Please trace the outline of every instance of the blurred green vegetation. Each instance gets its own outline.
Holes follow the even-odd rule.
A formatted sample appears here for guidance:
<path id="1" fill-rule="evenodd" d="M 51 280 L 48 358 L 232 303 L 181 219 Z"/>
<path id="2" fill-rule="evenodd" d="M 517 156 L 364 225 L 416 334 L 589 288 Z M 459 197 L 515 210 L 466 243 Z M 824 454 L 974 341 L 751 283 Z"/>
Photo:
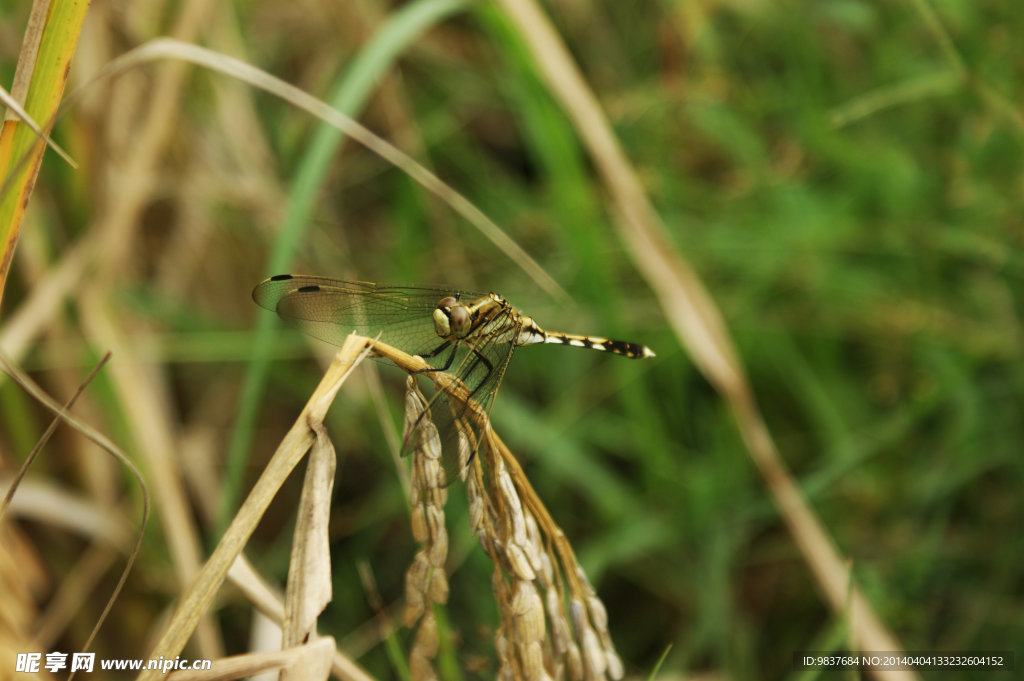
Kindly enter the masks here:
<path id="1" fill-rule="evenodd" d="M 675 250 L 693 264 L 723 311 L 779 449 L 882 618 L 908 650 L 1024 650 L 1024 494 L 1024 369 L 1021 339 L 1024 218 L 1024 129 L 1020 104 L 1024 79 L 1024 8 L 1013 2 L 873 3 L 849 0 L 825 3 L 554 3 L 548 10 L 607 112 L 666 224 Z M 124 328 L 169 375 L 176 418 L 209 429 L 223 453 L 234 436 L 246 443 L 236 485 L 243 495 L 319 378 L 325 348 L 283 331 L 274 343 L 264 388 L 255 383 L 254 430 L 233 435 L 255 327 L 268 314 L 249 303 L 249 291 L 271 268 L 367 280 L 443 283 L 499 292 L 546 327 L 646 343 L 659 356 L 643 363 L 551 346 L 519 349 L 491 413 L 498 431 L 522 457 L 530 478 L 571 541 L 608 609 L 613 636 L 630 674 L 645 677 L 669 647 L 660 674 L 714 673 L 726 678 L 792 678 L 791 651 L 844 645 L 845 624 L 832 616 L 774 508 L 722 401 L 692 366 L 613 229 L 606 198 L 573 130 L 539 79 L 518 37 L 496 7 L 481 3 L 451 15 L 388 60 L 352 115 L 420 160 L 497 222 L 569 292 L 571 302 L 552 299 L 481 235 L 399 171 L 351 142 L 329 155 L 321 174 L 302 175 L 317 123 L 282 103 L 254 93 L 260 147 L 274 160 L 257 169 L 232 159 L 214 89 L 226 86 L 224 76 L 192 75 L 163 174 L 118 287 Z M 397 677 L 383 644 L 361 651 L 375 617 L 357 567 L 368 564 L 385 603 L 401 601 L 404 571 L 414 553 L 404 495 L 391 467 L 386 437 L 361 379 L 342 392 L 329 425 L 341 458 L 332 525 L 335 597 L 320 628 L 351 648 L 378 678 Z M 352 85 L 352 69 L 393 8 L 369 2 L 300 15 L 276 3 L 238 3 L 232 16 L 250 62 L 321 97 Z M 493 676 L 491 568 L 469 531 L 457 489 L 447 510 L 457 569 L 445 621 L 460 664 L 484 661 L 464 679 Z M 72 113 L 54 134 L 88 161 L 77 174 L 48 157 L 34 201 L 45 258 L 56 258 L 92 219 L 104 156 L 88 156 L 89 121 Z M 100 649 L 141 656 L 147 629 L 166 605 L 145 590 L 172 578 L 155 539 L 124 607 L 152 607 L 153 621 L 113 619 Z M 247 552 L 268 575 L 285 578 L 294 506 L 281 499 Z M 25 362 L 42 374 L 83 361 L 91 342 L 70 316 L 71 329 L 40 343 Z M 25 452 L 27 400 L 7 385 L 0 390 L 3 447 Z M 301 192 L 313 198 L 301 235 L 288 245 L 277 237 L 284 203 Z M 249 609 L 230 597 L 220 616 L 234 651 L 245 650 Z M 401 372 L 380 366 L 393 428 L 400 423 Z M 101 379 L 97 394 L 113 434 L 124 431 L 115 397 Z M 188 219 L 205 225 L 199 247 L 176 242 Z M 281 202 L 245 192 L 270 178 Z M 114 53 L 152 37 L 134 26 Z M 6 74 L 18 45 L 6 41 L 1 61 Z"/>

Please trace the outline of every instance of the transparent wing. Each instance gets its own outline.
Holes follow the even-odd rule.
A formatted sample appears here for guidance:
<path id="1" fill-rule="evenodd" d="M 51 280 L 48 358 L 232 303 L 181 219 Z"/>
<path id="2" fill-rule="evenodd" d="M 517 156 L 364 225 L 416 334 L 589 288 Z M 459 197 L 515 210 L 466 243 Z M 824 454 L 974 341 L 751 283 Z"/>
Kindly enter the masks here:
<path id="1" fill-rule="evenodd" d="M 253 291 L 253 298 L 257 304 L 276 313 L 284 320 L 311 335 L 334 345 L 342 345 L 346 337 L 354 331 L 373 338 L 380 334 L 381 340 L 410 354 L 428 355 L 444 342 L 435 333 L 432 317 L 434 308 L 443 297 L 458 295 L 468 298 L 480 297 L 480 293 L 435 287 L 423 287 L 354 281 L 303 275 L 278 275 L 259 284 Z"/>
<path id="2" fill-rule="evenodd" d="M 521 319 L 510 307 L 490 321 L 480 333 L 437 351 L 447 342 L 435 333 L 432 315 L 439 301 L 447 296 L 459 296 L 464 300 L 479 299 L 487 294 L 450 288 L 364 282 L 303 275 L 278 275 L 259 284 L 253 291 L 254 301 L 308 334 L 335 345 L 341 345 L 351 331 L 375 337 L 405 352 L 422 356 L 439 370 L 447 364 L 446 372 L 456 376 L 467 388 L 470 397 L 488 414 L 515 347 L 509 340 L 518 336 Z M 436 390 L 426 406 L 442 438 L 442 464 L 449 484 L 459 473 L 456 420 L 466 413 L 465 402 L 442 390 Z M 403 449 L 406 454 L 414 443 L 406 442 Z"/>
<path id="3" fill-rule="evenodd" d="M 508 333 L 509 327 L 521 325 L 518 317 L 508 311 L 493 323 L 488 332 L 477 339 L 460 343 L 452 367 L 448 372 L 459 378 L 469 392 L 469 399 L 476 402 L 485 414 L 489 415 L 495 396 L 515 348 L 507 339 L 516 336 Z M 437 390 L 429 400 L 427 408 L 443 442 L 441 463 L 448 485 L 458 478 L 463 464 L 458 458 L 458 419 L 467 415 L 467 404 L 458 397 L 443 390 Z M 465 422 L 473 431 L 476 437 L 477 448 L 481 436 L 471 419 L 466 418 Z M 414 441 L 404 443 L 403 453 L 410 451 Z"/>

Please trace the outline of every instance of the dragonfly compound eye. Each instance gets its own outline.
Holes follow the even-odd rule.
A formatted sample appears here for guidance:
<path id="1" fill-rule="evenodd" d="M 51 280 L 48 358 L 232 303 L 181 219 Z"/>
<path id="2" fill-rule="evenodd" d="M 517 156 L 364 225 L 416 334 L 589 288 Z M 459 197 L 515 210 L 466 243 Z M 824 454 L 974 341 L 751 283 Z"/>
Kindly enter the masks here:
<path id="1" fill-rule="evenodd" d="M 448 339 L 451 334 L 451 324 L 449 318 L 449 310 L 439 305 L 433 312 L 432 316 L 437 336 Z"/>
<path id="2" fill-rule="evenodd" d="M 465 306 L 458 306 L 451 309 L 449 316 L 451 326 L 451 330 L 454 336 L 458 338 L 463 338 L 468 334 L 472 327 L 470 315 Z"/>

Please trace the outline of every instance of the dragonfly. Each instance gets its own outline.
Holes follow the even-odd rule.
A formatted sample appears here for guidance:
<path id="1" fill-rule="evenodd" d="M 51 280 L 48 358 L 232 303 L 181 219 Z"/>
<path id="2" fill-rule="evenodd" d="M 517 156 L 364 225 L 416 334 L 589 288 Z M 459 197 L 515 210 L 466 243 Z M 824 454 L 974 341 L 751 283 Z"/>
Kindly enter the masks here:
<path id="1" fill-rule="evenodd" d="M 281 274 L 263 281 L 252 290 L 254 301 L 310 335 L 334 345 L 341 345 L 351 332 L 374 337 L 411 355 L 418 355 L 432 366 L 427 371 L 451 372 L 468 390 L 468 399 L 473 400 L 488 414 L 514 350 L 520 346 L 547 343 L 598 350 L 633 359 L 652 358 L 656 354 L 644 345 L 598 337 L 545 330 L 498 294 L 474 292 L 457 288 L 353 281 L 320 276 Z M 448 396 L 444 390 L 438 390 L 423 411 L 433 409 L 435 419 L 440 414 L 446 426 L 444 441 L 450 443 L 454 430 L 450 420 L 442 417 L 449 412 Z"/>

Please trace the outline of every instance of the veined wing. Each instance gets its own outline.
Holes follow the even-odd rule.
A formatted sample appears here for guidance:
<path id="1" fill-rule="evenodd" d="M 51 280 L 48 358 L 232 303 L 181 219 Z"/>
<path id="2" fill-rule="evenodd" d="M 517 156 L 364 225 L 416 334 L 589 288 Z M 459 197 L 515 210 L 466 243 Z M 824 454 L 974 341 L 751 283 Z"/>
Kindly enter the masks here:
<path id="1" fill-rule="evenodd" d="M 516 337 L 522 324 L 521 318 L 514 310 L 510 309 L 491 323 L 483 333 L 465 341 L 467 351 L 458 369 L 454 373 L 470 388 L 471 396 L 488 413 L 494 396 L 516 347 L 510 340 Z"/>
<path id="2" fill-rule="evenodd" d="M 346 337 L 353 331 L 372 337 L 379 335 L 381 340 L 410 354 L 430 354 L 443 342 L 434 331 L 432 313 L 440 299 L 447 296 L 460 295 L 465 298 L 479 297 L 483 294 L 443 288 L 344 280 L 327 277 L 299 275 L 279 275 L 263 281 L 253 290 L 253 298 L 260 306 L 275 312 L 288 322 L 315 337 L 335 345 L 342 345 Z"/>
<path id="3" fill-rule="evenodd" d="M 335 345 L 341 345 L 352 330 L 376 338 L 409 353 L 422 356 L 433 366 L 457 377 L 469 392 L 468 397 L 488 413 L 515 346 L 513 342 L 523 324 L 522 317 L 508 305 L 476 330 L 455 342 L 437 336 L 432 316 L 442 298 L 453 296 L 467 303 L 489 297 L 485 294 L 443 288 L 353 281 L 314 276 L 280 275 L 262 282 L 253 291 L 253 300 L 307 333 Z M 466 403 L 442 388 L 430 397 L 427 408 L 443 440 L 443 464 L 449 484 L 459 472 L 456 419 L 466 414 Z M 406 442 L 403 448 L 407 451 L 413 442 Z"/>
<path id="4" fill-rule="evenodd" d="M 510 310 L 495 321 L 486 332 L 460 342 L 454 362 L 447 372 L 458 377 L 468 392 L 468 399 L 476 403 L 483 412 L 489 415 L 498 388 L 516 346 L 508 342 L 510 326 L 521 327 L 521 318 Z M 468 415 L 468 403 L 448 390 L 438 389 L 428 400 L 427 408 L 443 442 L 441 463 L 445 478 L 445 485 L 450 484 L 463 472 L 463 466 L 468 462 L 460 461 L 458 439 L 460 430 L 455 420 Z M 474 419 L 466 418 L 466 425 L 475 434 L 477 447 L 483 435 Z M 403 444 L 404 454 L 415 444 L 415 433 L 413 439 Z"/>

